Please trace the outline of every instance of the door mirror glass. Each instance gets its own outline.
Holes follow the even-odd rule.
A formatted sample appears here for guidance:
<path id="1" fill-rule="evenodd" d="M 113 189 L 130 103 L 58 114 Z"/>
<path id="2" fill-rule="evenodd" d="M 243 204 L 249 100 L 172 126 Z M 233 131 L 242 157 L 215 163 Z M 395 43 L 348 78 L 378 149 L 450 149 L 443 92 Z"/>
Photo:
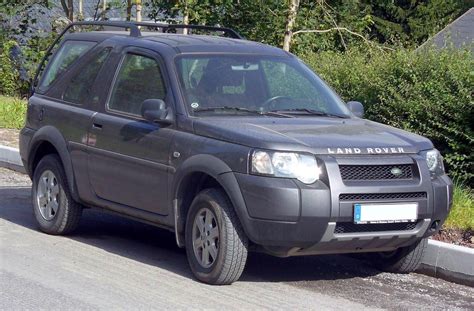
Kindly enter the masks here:
<path id="1" fill-rule="evenodd" d="M 364 114 L 364 108 L 362 104 L 360 102 L 356 101 L 350 101 L 346 103 L 348 104 L 347 105 L 350 110 L 356 117 L 363 118 Z"/>
<path id="2" fill-rule="evenodd" d="M 145 100 L 144 100 L 141 106 L 141 114 L 144 119 L 151 122 L 157 122 L 166 120 L 167 115 L 168 113 L 165 102 L 163 100 L 159 99 L 147 99 Z"/>

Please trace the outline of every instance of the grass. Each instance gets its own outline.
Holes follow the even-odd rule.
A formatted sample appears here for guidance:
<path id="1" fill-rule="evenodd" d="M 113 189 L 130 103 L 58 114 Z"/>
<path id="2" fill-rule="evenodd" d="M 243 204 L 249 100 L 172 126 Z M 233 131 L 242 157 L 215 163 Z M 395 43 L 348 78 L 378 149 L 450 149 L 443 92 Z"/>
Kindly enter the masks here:
<path id="1" fill-rule="evenodd" d="M 445 223 L 443 227 L 454 229 L 470 230 L 474 230 L 474 190 L 459 184 L 454 186 L 453 201 L 453 206 Z"/>
<path id="2" fill-rule="evenodd" d="M 454 186 L 453 202 L 453 206 L 447 219 L 444 225 L 447 228 L 467 230 L 474 230 L 474 191 L 468 187 L 458 184 Z M 26 101 L 18 98 L 0 95 L 0 128 L 11 128 L 18 129 L 23 128 L 26 109 Z"/>
<path id="3" fill-rule="evenodd" d="M 0 128 L 10 128 L 19 129 L 23 127 L 25 120 L 26 106 L 26 101 L 18 98 L 0 95 Z"/>

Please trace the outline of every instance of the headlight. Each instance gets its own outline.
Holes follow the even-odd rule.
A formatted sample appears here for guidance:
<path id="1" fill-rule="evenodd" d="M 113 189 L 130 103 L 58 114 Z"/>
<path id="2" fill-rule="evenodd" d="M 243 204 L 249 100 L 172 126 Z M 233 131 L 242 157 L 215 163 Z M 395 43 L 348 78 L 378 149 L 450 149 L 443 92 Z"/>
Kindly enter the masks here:
<path id="1" fill-rule="evenodd" d="M 445 172 L 443 163 L 443 159 L 441 155 L 438 150 L 434 149 L 421 153 L 424 155 L 427 165 L 432 177 L 443 175 Z"/>
<path id="2" fill-rule="evenodd" d="M 252 155 L 251 160 L 251 174 L 265 175 L 277 177 L 294 178 L 306 184 L 311 184 L 320 178 L 321 170 L 318 165 L 315 157 L 311 155 L 297 153 L 283 152 L 272 152 L 259 150 L 255 150 Z"/>

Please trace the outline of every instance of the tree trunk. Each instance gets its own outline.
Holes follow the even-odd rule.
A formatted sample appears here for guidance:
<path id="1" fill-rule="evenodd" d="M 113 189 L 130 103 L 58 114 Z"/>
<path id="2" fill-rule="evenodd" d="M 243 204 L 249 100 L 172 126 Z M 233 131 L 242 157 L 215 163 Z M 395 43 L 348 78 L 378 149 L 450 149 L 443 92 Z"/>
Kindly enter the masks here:
<path id="1" fill-rule="evenodd" d="M 137 22 L 141 22 L 142 20 L 142 1 L 140 0 L 136 0 L 136 20 Z"/>
<path id="2" fill-rule="evenodd" d="M 66 3 L 66 0 L 60 0 L 61 5 L 66 16 L 69 17 L 69 9 Z"/>
<path id="3" fill-rule="evenodd" d="M 291 41 L 292 39 L 293 29 L 297 14 L 299 5 L 299 0 L 289 0 L 289 6 L 288 15 L 285 27 L 285 31 L 283 45 L 283 50 L 288 51 L 290 50 Z"/>
<path id="4" fill-rule="evenodd" d="M 74 11 L 73 6 L 74 8 L 73 0 L 68 0 L 68 8 L 69 12 L 68 17 L 71 22 L 75 21 L 74 20 Z"/>
<path id="5" fill-rule="evenodd" d="M 183 23 L 184 25 L 188 25 L 189 23 L 189 18 L 188 1 L 186 0 L 185 1 L 183 13 Z M 183 29 L 183 34 L 187 35 L 188 33 L 188 29 L 184 28 Z"/>
<path id="6" fill-rule="evenodd" d="M 132 8 L 132 0 L 127 0 L 126 15 L 126 20 L 129 21 L 131 20 Z"/>
<path id="7" fill-rule="evenodd" d="M 78 14 L 78 18 L 76 19 L 81 20 L 85 19 L 84 18 L 83 13 L 83 0 L 79 0 L 78 5 L 79 5 L 78 10 L 79 10 Z"/>

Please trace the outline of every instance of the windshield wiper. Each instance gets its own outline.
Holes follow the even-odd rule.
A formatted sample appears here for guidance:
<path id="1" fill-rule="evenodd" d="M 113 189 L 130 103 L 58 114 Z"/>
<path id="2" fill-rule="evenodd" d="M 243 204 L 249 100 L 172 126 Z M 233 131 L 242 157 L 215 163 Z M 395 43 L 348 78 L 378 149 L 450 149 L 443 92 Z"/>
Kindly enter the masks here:
<path id="1" fill-rule="evenodd" d="M 337 114 L 330 113 L 322 111 L 305 108 L 290 108 L 292 109 L 276 110 L 275 110 L 271 112 L 290 114 L 300 114 L 311 115 L 322 116 L 340 118 L 348 118 L 348 116 Z"/>
<path id="2" fill-rule="evenodd" d="M 293 118 L 293 116 L 282 113 L 280 113 L 276 111 L 263 111 L 253 110 L 245 108 L 228 106 L 220 106 L 216 107 L 207 107 L 195 109 L 192 111 L 196 113 L 210 111 L 232 111 L 243 112 L 247 113 L 252 114 L 267 116 L 272 116 L 289 118 Z"/>

